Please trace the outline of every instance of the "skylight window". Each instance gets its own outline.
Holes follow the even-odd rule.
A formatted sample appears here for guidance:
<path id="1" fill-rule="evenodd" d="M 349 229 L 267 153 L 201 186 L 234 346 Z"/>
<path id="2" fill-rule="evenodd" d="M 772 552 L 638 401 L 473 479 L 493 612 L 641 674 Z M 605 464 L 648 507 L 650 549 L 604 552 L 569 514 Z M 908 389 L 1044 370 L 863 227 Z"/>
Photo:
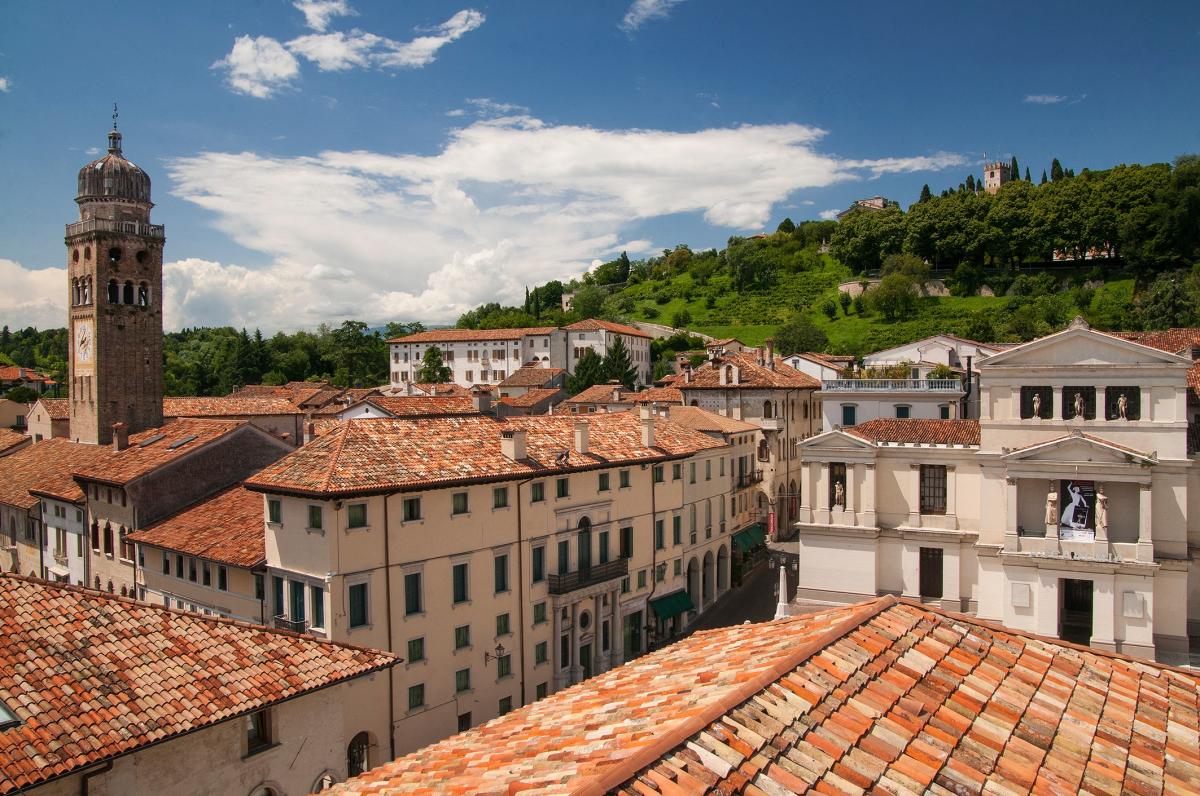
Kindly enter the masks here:
<path id="1" fill-rule="evenodd" d="M 5 730 L 18 725 L 21 723 L 20 719 L 10 710 L 6 704 L 0 701 L 0 731 Z"/>
<path id="2" fill-rule="evenodd" d="M 197 435 L 192 434 L 185 437 L 172 443 L 168 447 L 169 450 L 174 450 L 196 439 Z"/>
<path id="3" fill-rule="evenodd" d="M 152 436 L 146 439 L 141 441 L 139 444 L 140 447 L 147 447 L 164 438 L 165 434 L 160 433 Z"/>

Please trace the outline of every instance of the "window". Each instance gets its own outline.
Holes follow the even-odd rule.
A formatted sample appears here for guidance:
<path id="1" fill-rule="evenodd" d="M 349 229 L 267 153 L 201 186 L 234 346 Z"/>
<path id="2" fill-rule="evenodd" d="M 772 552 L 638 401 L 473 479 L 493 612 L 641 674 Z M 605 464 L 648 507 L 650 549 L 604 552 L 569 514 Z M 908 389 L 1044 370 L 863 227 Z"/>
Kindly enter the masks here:
<path id="1" fill-rule="evenodd" d="M 211 569 L 208 562 L 203 562 L 201 567 L 202 571 L 202 584 L 207 587 L 211 585 Z"/>
<path id="2" fill-rule="evenodd" d="M 305 585 L 296 581 L 289 581 L 291 602 L 289 619 L 295 622 L 302 623 L 305 619 Z"/>
<path id="3" fill-rule="evenodd" d="M 464 492 L 457 492 L 452 494 L 452 514 L 455 515 L 465 514 L 469 512 L 468 493 Z"/>
<path id="4" fill-rule="evenodd" d="M 469 600 L 468 579 L 468 564 L 462 563 L 453 565 L 453 602 L 457 604 L 465 602 Z"/>
<path id="5" fill-rule="evenodd" d="M 264 579 L 262 574 L 254 573 L 253 577 L 254 579 L 254 591 L 255 599 L 262 601 L 265 596 Z"/>
<path id="6" fill-rule="evenodd" d="M 661 550 L 665 548 L 664 520 L 655 520 L 654 529 L 655 550 Z"/>
<path id="7" fill-rule="evenodd" d="M 321 530 L 323 527 L 323 507 L 319 505 L 310 505 L 308 507 L 308 528 L 312 530 Z"/>
<path id="8" fill-rule="evenodd" d="M 1105 418 L 1109 420 L 1140 420 L 1140 388 L 1136 386 L 1112 386 L 1105 388 Z"/>
<path id="9" fill-rule="evenodd" d="M 405 615 L 412 615 L 421 613 L 423 609 L 422 600 L 422 574 L 418 572 L 409 573 L 404 576 L 405 594 Z"/>
<path id="10" fill-rule="evenodd" d="M 856 405 L 852 404 L 844 404 L 841 406 L 842 412 L 842 421 L 841 425 L 844 427 L 851 427 L 856 425 Z"/>
<path id="11" fill-rule="evenodd" d="M 508 487 L 498 487 L 493 489 L 493 508 L 496 509 L 507 508 L 509 504 L 508 501 Z"/>
<path id="12" fill-rule="evenodd" d="M 951 409 L 949 404 L 940 404 L 939 407 L 939 417 L 944 420 L 951 419 Z"/>
<path id="13" fill-rule="evenodd" d="M 540 641 L 535 646 L 535 665 L 543 664 L 548 662 L 548 643 L 545 641 Z"/>
<path id="14" fill-rule="evenodd" d="M 496 618 L 496 636 L 502 636 L 511 634 L 510 619 L 510 614 L 506 612 L 507 613 L 498 614 Z"/>
<path id="15" fill-rule="evenodd" d="M 628 488 L 630 485 L 630 470 L 621 470 L 619 473 L 619 488 Z"/>
<path id="16" fill-rule="evenodd" d="M 532 549 L 532 582 L 535 583 L 541 582 L 545 576 L 545 546 L 539 546 Z"/>
<path id="17" fill-rule="evenodd" d="M 645 588 L 647 579 L 646 574 L 646 570 L 638 570 L 637 577 L 637 587 L 640 589 Z"/>
<path id="18" fill-rule="evenodd" d="M 569 635 L 563 634 L 560 638 L 560 643 L 559 668 L 565 668 L 569 667 L 571 658 L 571 640 Z"/>
<path id="19" fill-rule="evenodd" d="M 264 709 L 247 715 L 246 722 L 247 755 L 256 753 L 272 746 L 272 739 L 270 729 L 270 709 Z"/>
<path id="20" fill-rule="evenodd" d="M 667 563 L 662 563 L 656 566 L 656 582 L 662 582 L 665 580 L 667 568 Z"/>
<path id="21" fill-rule="evenodd" d="M 285 610 L 284 597 L 284 579 L 278 576 L 272 576 L 273 598 L 273 610 L 276 615 L 283 615 Z"/>
<path id="22" fill-rule="evenodd" d="M 558 575 L 564 575 L 570 572 L 570 545 L 569 540 L 561 540 L 558 544 Z"/>
<path id="23" fill-rule="evenodd" d="M 940 599 L 943 595 L 943 552 L 941 548 L 933 548 L 921 547 L 919 557 L 919 581 L 920 597 L 925 598 Z"/>
<path id="24" fill-rule="evenodd" d="M 408 687 L 408 709 L 413 710 L 418 709 L 424 706 L 425 702 L 424 684 L 415 684 Z"/>
<path id="25" fill-rule="evenodd" d="M 895 417 L 898 419 L 908 419 L 910 416 L 910 411 L 911 407 L 907 405 L 895 405 Z"/>
<path id="26" fill-rule="evenodd" d="M 106 524 L 104 531 L 104 553 L 108 556 L 112 557 L 114 548 L 113 543 L 113 533 L 110 525 Z M 182 577 L 182 573 L 178 576 Z"/>
<path id="27" fill-rule="evenodd" d="M 411 497 L 403 500 L 402 505 L 402 520 L 406 522 L 420 520 L 421 518 L 421 497 Z"/>
<path id="28" fill-rule="evenodd" d="M 609 478 L 609 473 L 598 473 L 598 485 L 597 490 L 601 492 L 609 491 L 610 487 Z"/>
<path id="29" fill-rule="evenodd" d="M 1096 398 L 1096 387 L 1090 386 L 1063 386 L 1062 391 L 1062 419 L 1076 419 L 1091 420 L 1095 419 Z"/>
<path id="30" fill-rule="evenodd" d="M 547 617 L 546 602 L 540 602 L 533 605 L 533 624 L 536 625 L 544 623 L 547 621 Z"/>
<path id="31" fill-rule="evenodd" d="M 920 465 L 920 510 L 922 514 L 945 514 L 947 503 L 947 468 L 943 465 Z"/>
<path id="32" fill-rule="evenodd" d="M 454 628 L 454 646 L 455 650 L 461 649 L 470 646 L 470 625 L 463 625 Z"/>
<path id="33" fill-rule="evenodd" d="M 664 470 L 663 465 L 654 465 L 652 469 L 652 477 L 653 483 L 662 483 L 664 480 Z"/>
<path id="34" fill-rule="evenodd" d="M 227 569 L 223 566 L 218 566 L 218 589 L 221 591 L 228 591 L 227 574 Z"/>
<path id="35" fill-rule="evenodd" d="M 846 464 L 842 462 L 831 462 L 829 465 L 829 507 L 839 506 L 845 508 L 846 502 Z M 839 496 L 839 485 L 841 488 Z"/>
<path id="36" fill-rule="evenodd" d="M 511 654 L 508 654 L 497 657 L 497 679 L 511 676 L 512 672 L 511 661 Z"/>
<path id="37" fill-rule="evenodd" d="M 712 460 L 708 458 L 705 462 L 705 480 L 709 482 L 712 478 Z"/>
<path id="38" fill-rule="evenodd" d="M 556 498 L 565 498 L 569 496 L 569 480 L 566 478 L 556 479 Z"/>
<path id="39" fill-rule="evenodd" d="M 470 668 L 464 668 L 455 672 L 455 689 L 457 693 L 468 691 L 471 687 Z M 462 717 L 460 715 L 460 727 Z"/>
<path id="40" fill-rule="evenodd" d="M 356 503 L 348 505 L 348 527 L 353 528 L 367 527 L 367 505 L 364 503 Z"/>
<path id="41" fill-rule="evenodd" d="M 268 521 L 276 524 L 281 523 L 281 501 L 278 499 L 268 499 Z"/>
<path id="42" fill-rule="evenodd" d="M 680 480 L 682 477 L 682 463 L 672 463 L 672 480 Z"/>
<path id="43" fill-rule="evenodd" d="M 535 699 L 540 699 L 545 698 L 548 694 L 548 683 L 543 682 L 536 685 L 535 690 Z"/>
<path id="44" fill-rule="evenodd" d="M 502 716 L 512 711 L 512 696 L 505 696 L 499 700 L 498 712 L 500 716 Z"/>
<path id="45" fill-rule="evenodd" d="M 601 531 L 598 536 L 599 550 L 599 563 L 603 564 L 609 561 L 609 531 Z"/>
<path id="46" fill-rule="evenodd" d="M 620 537 L 620 557 L 626 559 L 632 558 L 633 554 L 633 527 L 623 527 L 619 529 Z"/>
<path id="47" fill-rule="evenodd" d="M 696 462 L 689 462 L 689 484 L 695 484 L 697 479 L 697 473 Z"/>
<path id="48" fill-rule="evenodd" d="M 1022 386 L 1020 392 L 1020 418 L 1025 419 L 1037 418 L 1044 419 L 1049 419 L 1053 417 L 1053 389 L 1048 386 Z"/>
<path id="49" fill-rule="evenodd" d="M 321 629 L 325 629 L 324 612 L 324 591 L 323 587 L 315 586 L 310 586 L 310 592 L 311 614 L 312 614 L 311 627 Z"/>
<path id="50" fill-rule="evenodd" d="M 357 583 L 349 586 L 348 594 L 349 600 L 349 628 L 365 627 L 369 622 L 368 599 L 368 583 Z"/>
<path id="51" fill-rule="evenodd" d="M 425 648 L 423 636 L 418 638 L 410 639 L 407 644 L 407 663 L 413 663 L 425 660 Z"/>
<path id="52" fill-rule="evenodd" d="M 672 545 L 680 545 L 682 542 L 681 534 L 682 524 L 682 518 L 677 515 L 672 518 L 673 522 L 672 529 Z M 693 531 L 694 529 L 694 514 L 693 516 Z M 694 506 L 692 508 L 694 512 Z"/>
<path id="53" fill-rule="evenodd" d="M 531 502 L 539 502 L 544 500 L 544 482 L 536 482 L 531 484 Z"/>
<path id="54" fill-rule="evenodd" d="M 470 711 L 458 716 L 458 731 L 461 732 L 471 729 L 472 720 Z"/>
<path id="55" fill-rule="evenodd" d="M 170 561 L 169 556 L 165 553 L 163 553 L 162 558 L 162 570 L 163 574 L 170 575 Z"/>
<path id="56" fill-rule="evenodd" d="M 675 559 L 674 562 L 673 574 L 676 576 L 680 576 L 682 573 L 682 559 Z"/>
<path id="57" fill-rule="evenodd" d="M 197 563 L 195 559 L 188 557 L 188 580 L 195 582 L 197 581 Z"/>
<path id="58" fill-rule="evenodd" d="M 501 554 L 494 557 L 494 590 L 496 594 L 509 591 L 508 578 L 508 554 Z"/>

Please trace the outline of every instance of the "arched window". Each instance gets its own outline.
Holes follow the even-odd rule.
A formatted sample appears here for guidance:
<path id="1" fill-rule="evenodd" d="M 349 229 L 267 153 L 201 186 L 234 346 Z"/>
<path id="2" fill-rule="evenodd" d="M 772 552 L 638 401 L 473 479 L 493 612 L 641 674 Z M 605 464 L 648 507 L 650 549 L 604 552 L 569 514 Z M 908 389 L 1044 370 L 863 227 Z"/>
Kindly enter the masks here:
<path id="1" fill-rule="evenodd" d="M 734 379 L 733 374 L 733 369 L 732 365 L 727 365 L 725 368 L 725 382 L 729 384 L 733 383 Z"/>
<path id="2" fill-rule="evenodd" d="M 347 748 L 347 768 L 349 777 L 357 776 L 369 770 L 369 735 L 364 730 L 353 737 Z"/>
<path id="3" fill-rule="evenodd" d="M 104 530 L 104 553 L 109 556 L 112 556 L 114 551 L 113 538 L 113 531 L 111 525 L 106 523 Z"/>
<path id="4" fill-rule="evenodd" d="M 123 296 L 123 303 L 128 304 L 134 304 L 134 286 L 131 280 L 124 283 Z"/>
<path id="5" fill-rule="evenodd" d="M 111 279 L 108 283 L 107 294 L 108 302 L 111 304 L 119 303 L 119 285 L 115 279 Z"/>
<path id="6" fill-rule="evenodd" d="M 86 305 L 91 304 L 92 284 L 92 277 L 89 276 L 83 279 L 82 286 L 83 293 L 82 298 L 82 303 Z"/>
<path id="7" fill-rule="evenodd" d="M 80 279 L 72 279 L 72 305 L 80 305 Z"/>
<path id="8" fill-rule="evenodd" d="M 137 305 L 141 307 L 145 307 L 149 306 L 149 299 L 150 291 L 148 283 L 143 281 L 138 284 Z"/>
<path id="9" fill-rule="evenodd" d="M 114 247 L 109 249 L 109 258 L 110 262 L 115 264 L 121 260 L 122 255 L 122 251 L 119 247 Z"/>
<path id="10" fill-rule="evenodd" d="M 772 416 L 772 403 L 769 401 L 765 401 L 763 407 L 763 415 L 764 419 L 770 419 Z"/>

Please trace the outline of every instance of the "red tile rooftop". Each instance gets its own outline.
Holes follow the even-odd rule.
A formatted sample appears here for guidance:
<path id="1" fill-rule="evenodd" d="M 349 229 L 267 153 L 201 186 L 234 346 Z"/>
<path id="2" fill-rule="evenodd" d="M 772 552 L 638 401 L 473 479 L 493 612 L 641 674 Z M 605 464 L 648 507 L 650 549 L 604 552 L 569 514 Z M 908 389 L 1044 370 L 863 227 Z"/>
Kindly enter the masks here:
<path id="1" fill-rule="evenodd" d="M 74 442 L 64 438 L 51 438 L 34 443 L 0 459 L 0 502 L 17 508 L 28 509 L 36 505 L 39 499 L 30 491 L 70 502 L 83 500 L 83 493 L 72 477 L 73 472 L 79 468 L 88 466 L 109 454 L 110 448 Z"/>
<path id="2" fill-rule="evenodd" d="M 635 394 L 632 390 L 628 390 L 619 383 L 609 382 L 588 387 L 566 400 L 566 404 L 631 404 Z"/>
<path id="3" fill-rule="evenodd" d="M 980 442 L 980 429 L 978 420 L 914 419 L 878 418 L 844 429 L 848 433 L 873 442 L 978 446 Z"/>
<path id="4" fill-rule="evenodd" d="M 499 398 L 498 403 L 519 408 L 528 408 L 559 395 L 565 396 L 565 392 L 560 388 L 550 388 L 535 387 L 527 389 L 521 396 L 510 396 Z"/>
<path id="5" fill-rule="evenodd" d="M 1174 328 L 1160 331 L 1139 331 L 1135 332 L 1125 331 L 1109 332 L 1114 336 L 1171 353 L 1182 353 L 1190 358 L 1192 347 L 1200 347 L 1200 328 Z"/>
<path id="6" fill-rule="evenodd" d="M 458 395 L 437 395 L 435 396 L 374 396 L 368 399 L 368 402 L 395 417 L 442 416 L 464 414 L 477 414 L 478 412 L 471 397 Z"/>
<path id="7" fill-rule="evenodd" d="M 163 402 L 163 414 L 165 418 L 194 417 L 231 417 L 293 415 L 301 413 L 296 405 L 282 396 L 245 396 L 236 395 L 217 397 L 164 397 Z"/>
<path id="8" fill-rule="evenodd" d="M 682 391 L 675 387 L 665 386 L 667 387 L 651 387 L 630 396 L 634 402 L 639 404 L 656 403 L 667 405 L 681 405 L 683 401 Z"/>
<path id="9" fill-rule="evenodd" d="M 65 398 L 48 398 L 42 397 L 37 400 L 45 409 L 50 419 L 55 420 L 69 419 L 69 399 Z"/>
<path id="10" fill-rule="evenodd" d="M 759 427 L 751 423 L 721 415 L 698 407 L 684 406 L 672 406 L 669 411 L 669 419 L 687 428 L 703 432 L 730 433 L 738 433 L 757 432 Z"/>
<path id="11" fill-rule="evenodd" d="M 586 319 L 563 327 L 568 331 L 595 331 L 604 330 L 624 335 L 640 337 L 650 339 L 651 335 L 635 327 L 598 319 Z"/>
<path id="12" fill-rule="evenodd" d="M 102 456 L 75 471 L 75 476 L 114 485 L 123 485 L 238 430 L 249 423 L 244 420 L 229 420 L 180 418 L 169 422 L 160 427 L 131 435 L 127 449 L 119 451 L 110 446 L 101 446 Z"/>
<path id="13" fill-rule="evenodd" d="M 93 590 L 0 574 L 0 700 L 21 723 L 0 732 L 0 795 L 22 791 L 115 757 L 288 699 L 393 666 L 398 660 L 390 654 L 328 642 L 239 622 L 174 611 Z"/>
<path id="14" fill-rule="evenodd" d="M 263 496 L 236 485 L 198 502 L 147 528 L 130 534 L 128 540 L 229 565 L 248 569 L 265 563 L 265 544 Z"/>
<path id="15" fill-rule="evenodd" d="M 774 389 L 778 388 L 791 389 L 804 388 L 819 389 L 822 382 L 784 363 L 780 357 L 775 357 L 775 368 L 771 368 L 759 363 L 757 352 L 749 352 L 728 353 L 715 360 L 710 360 L 693 369 L 690 378 L 685 373 L 675 379 L 671 385 L 685 391 L 691 389 Z M 738 370 L 738 384 L 721 384 L 722 374 L 726 366 L 732 366 Z"/>
<path id="16" fill-rule="evenodd" d="M 12 450 L 31 443 L 32 438 L 23 433 L 6 428 L 0 428 L 0 455 Z"/>
<path id="17" fill-rule="evenodd" d="M 554 368 L 535 366 L 523 366 L 514 371 L 506 378 L 499 383 L 499 387 L 543 387 L 566 371 L 562 368 Z"/>
<path id="18" fill-rule="evenodd" d="M 388 343 L 410 344 L 415 343 L 467 342 L 476 341 L 486 342 L 518 340 L 527 335 L 547 335 L 555 331 L 558 327 L 533 327 L 527 328 L 493 329 L 488 330 L 468 329 L 451 329 L 429 330 L 387 340 Z"/>
<path id="19" fill-rule="evenodd" d="M 724 444 L 662 419 L 654 419 L 654 448 L 642 446 L 641 422 L 637 412 L 586 415 L 589 428 L 589 453 L 580 454 L 574 450 L 574 426 L 580 416 L 519 416 L 503 419 L 482 415 L 434 418 L 385 419 L 358 419 L 345 421 L 246 480 L 247 487 L 257 491 L 316 496 L 375 494 L 483 481 L 494 481 L 591 469 L 623 463 L 643 463 L 684 456 Z M 526 431 L 528 457 L 514 462 L 502 453 L 501 431 Z M 569 454 L 561 465 L 557 459 L 564 451 Z"/>
<path id="20" fill-rule="evenodd" d="M 1143 793 L 1200 793 L 1200 677 L 1195 673 L 1014 631 L 995 624 L 889 597 L 769 623 L 705 631 L 488 723 L 378 767 L 328 791 L 339 796 L 378 796 L 413 793 L 466 794 L 642 794 L 935 793 L 939 794 L 1120 792 Z"/>

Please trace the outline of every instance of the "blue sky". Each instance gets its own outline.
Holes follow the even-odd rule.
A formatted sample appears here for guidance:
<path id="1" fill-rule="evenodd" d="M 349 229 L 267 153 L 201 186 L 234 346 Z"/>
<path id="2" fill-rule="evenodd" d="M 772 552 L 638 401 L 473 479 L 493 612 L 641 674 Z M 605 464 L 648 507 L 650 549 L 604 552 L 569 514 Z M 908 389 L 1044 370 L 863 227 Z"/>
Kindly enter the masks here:
<path id="1" fill-rule="evenodd" d="M 352 0 L 265 0 L 221 3 L 9 3 L 0 37 L 0 147 L 9 199 L 0 222 L 0 319 L 11 325 L 65 323 L 62 225 L 74 218 L 74 173 L 103 146 L 113 100 L 119 101 L 126 154 L 154 178 L 155 220 L 167 225 L 166 325 L 228 324 L 291 329 L 344 319 L 449 321 L 483 300 L 519 301 L 525 285 L 574 275 L 626 248 L 636 258 L 684 242 L 698 248 L 721 246 L 729 236 L 771 229 L 783 218 L 815 218 L 877 192 L 909 205 L 926 181 L 936 190 L 957 184 L 987 156 L 1016 157 L 1037 176 L 1053 156 L 1074 169 L 1166 160 L 1200 149 L 1200 4 L 957 2 L 831 4 L 647 0 L 608 2 L 443 2 Z"/>

